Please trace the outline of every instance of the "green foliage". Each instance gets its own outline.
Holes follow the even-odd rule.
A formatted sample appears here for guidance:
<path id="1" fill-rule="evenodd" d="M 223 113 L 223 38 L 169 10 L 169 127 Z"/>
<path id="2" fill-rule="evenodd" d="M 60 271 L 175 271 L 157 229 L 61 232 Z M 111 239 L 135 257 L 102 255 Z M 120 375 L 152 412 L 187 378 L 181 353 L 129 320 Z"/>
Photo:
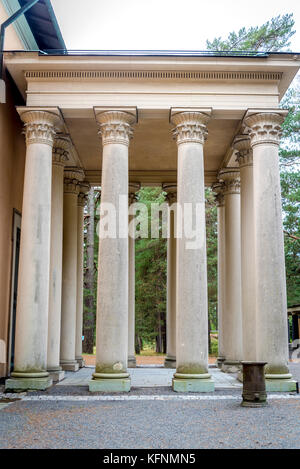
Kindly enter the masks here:
<path id="1" fill-rule="evenodd" d="M 137 239 L 136 244 L 136 335 L 141 338 L 143 343 L 154 344 L 159 333 L 159 326 L 162 326 L 162 334 L 165 335 L 166 310 L 167 256 L 167 240 L 162 238 L 154 239 Z M 208 292 L 208 304 L 210 324 L 213 329 L 217 328 L 217 213 L 212 190 L 206 189 L 206 214 L 207 248 Z M 139 191 L 138 201 L 144 203 L 148 208 L 149 233 L 150 233 L 151 215 L 150 209 L 153 202 L 162 203 L 165 199 L 165 194 L 158 188 L 144 188 Z"/>
<path id="2" fill-rule="evenodd" d="M 206 228 L 207 250 L 207 271 L 208 293 L 208 312 L 210 325 L 210 329 L 217 329 L 217 210 L 213 194 L 211 189 L 206 189 L 205 193 L 206 199 Z"/>
<path id="3" fill-rule="evenodd" d="M 243 26 L 237 33 L 232 31 L 224 41 L 221 37 L 215 38 L 211 43 L 208 39 L 206 44 L 207 50 L 218 51 L 264 51 L 269 52 L 273 51 L 286 50 L 290 45 L 289 39 L 296 33 L 293 29 L 294 23 L 293 14 L 286 14 L 275 17 L 261 26 L 251 27 L 247 29 Z"/>
<path id="4" fill-rule="evenodd" d="M 283 125 L 283 136 L 279 152 L 280 156 L 281 180 L 282 198 L 284 238 L 287 290 L 287 300 L 289 306 L 300 303 L 300 225 L 299 221 L 300 217 L 300 120 L 300 88 L 298 79 L 295 85 L 289 88 L 281 103 L 281 107 L 290 110 Z"/>
<path id="5" fill-rule="evenodd" d="M 285 254 L 286 270 L 287 290 L 288 306 L 300 304 L 300 225 L 299 221 L 300 217 L 300 171 L 296 171 L 294 172 L 282 172 L 281 177 L 282 197 L 282 201 L 284 218 L 283 222 L 285 233 Z"/>
<path id="6" fill-rule="evenodd" d="M 295 169 L 296 165 L 300 165 L 300 76 L 296 81 L 294 86 L 291 86 L 286 93 L 280 104 L 281 108 L 286 109 L 289 111 L 287 116 L 282 126 L 283 132 L 280 149 L 280 162 L 282 170 L 286 167 L 290 166 L 291 170 Z"/>
<path id="7" fill-rule="evenodd" d="M 145 239 L 136 239 L 136 308 L 136 337 L 147 343 L 154 344 L 157 340 L 158 335 L 163 336 L 163 341 L 165 341 L 166 305 L 166 272 L 167 240 L 162 238 L 154 239 L 149 238 Z M 150 235 L 151 217 L 151 203 L 160 203 L 164 202 L 164 195 L 160 188 L 142 188 L 139 192 L 138 197 L 138 201 L 145 204 L 148 209 L 149 233 Z"/>

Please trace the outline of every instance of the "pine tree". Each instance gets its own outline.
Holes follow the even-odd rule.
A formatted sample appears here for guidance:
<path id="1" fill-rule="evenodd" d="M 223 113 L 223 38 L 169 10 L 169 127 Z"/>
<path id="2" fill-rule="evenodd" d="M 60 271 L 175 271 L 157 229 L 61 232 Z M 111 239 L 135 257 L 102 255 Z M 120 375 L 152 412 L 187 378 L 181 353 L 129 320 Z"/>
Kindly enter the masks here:
<path id="1" fill-rule="evenodd" d="M 218 51 L 262 51 L 269 52 L 273 51 L 287 50 L 290 45 L 289 39 L 295 34 L 293 13 L 275 17 L 261 26 L 251 27 L 247 29 L 244 27 L 237 32 L 230 32 L 226 40 L 220 37 L 216 38 L 212 41 L 207 40 L 206 45 L 207 50 Z"/>

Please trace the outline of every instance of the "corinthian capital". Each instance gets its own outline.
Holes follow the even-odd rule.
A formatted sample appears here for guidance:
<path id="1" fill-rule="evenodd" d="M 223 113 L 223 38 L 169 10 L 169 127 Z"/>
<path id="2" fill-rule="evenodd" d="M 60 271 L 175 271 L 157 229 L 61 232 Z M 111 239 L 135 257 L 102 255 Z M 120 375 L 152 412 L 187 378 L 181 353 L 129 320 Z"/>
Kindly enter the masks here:
<path id="1" fill-rule="evenodd" d="M 250 133 L 251 143 L 252 147 L 259 144 L 272 144 L 279 145 L 282 132 L 281 126 L 284 120 L 286 114 L 284 112 L 280 113 L 270 112 L 261 112 L 259 113 L 254 113 L 246 117 L 244 121 L 245 125 L 250 129 Z"/>
<path id="2" fill-rule="evenodd" d="M 131 138 L 133 134 L 133 130 L 131 126 L 135 123 L 136 119 L 134 114 L 130 112 L 118 110 L 110 110 L 104 111 L 97 113 L 96 109 L 96 119 L 99 125 L 99 133 L 102 137 L 102 141 L 103 145 L 115 143 L 123 144 L 128 146 Z"/>
<path id="3" fill-rule="evenodd" d="M 82 207 L 84 207 L 86 203 L 87 199 L 87 193 L 89 192 L 90 188 L 90 184 L 87 182 L 82 182 L 84 183 L 79 182 L 78 187 L 79 194 L 78 195 L 78 205 Z"/>
<path id="4" fill-rule="evenodd" d="M 80 184 L 84 179 L 84 173 L 82 169 L 78 168 L 67 168 L 64 172 L 64 192 L 66 193 L 70 193 L 79 194 L 80 190 Z"/>
<path id="5" fill-rule="evenodd" d="M 55 135 L 60 122 L 60 117 L 56 114 L 48 111 L 38 110 L 30 110 L 26 111 L 26 108 L 19 108 L 18 111 L 22 120 L 24 123 L 24 132 L 26 139 L 26 144 L 38 143 L 47 144 L 51 146 L 53 145 Z"/>
<path id="6" fill-rule="evenodd" d="M 178 145 L 183 143 L 194 142 L 203 144 L 207 136 L 207 130 L 206 125 L 209 120 L 209 115 L 201 112 L 195 111 L 184 111 L 182 112 L 173 112 L 171 119 L 171 123 L 177 126 L 173 130 L 173 135 L 176 140 Z"/>
<path id="7" fill-rule="evenodd" d="M 240 192 L 240 173 L 239 168 L 231 167 L 233 168 L 228 168 L 222 169 L 219 173 L 218 177 L 220 181 L 224 183 L 224 192 L 223 190 L 224 195 L 233 194 L 239 194 Z"/>
<path id="8" fill-rule="evenodd" d="M 233 146 L 236 151 L 237 149 L 236 157 L 237 155 L 237 157 L 236 161 L 238 162 L 240 167 L 253 165 L 253 152 L 252 150 L 250 136 L 246 134 L 241 134 L 243 135 L 237 135 L 234 140 L 233 142 Z"/>
<path id="9" fill-rule="evenodd" d="M 136 192 L 140 191 L 141 185 L 140 183 L 130 182 L 128 188 L 128 196 L 129 206 L 137 200 Z"/>
<path id="10" fill-rule="evenodd" d="M 224 182 L 218 182 L 214 184 L 213 184 L 211 188 L 215 195 L 215 200 L 217 207 L 222 207 L 225 205 L 224 194 L 226 187 Z"/>
<path id="11" fill-rule="evenodd" d="M 163 183 L 162 186 L 163 191 L 167 193 L 167 194 L 166 198 L 170 206 L 171 205 L 177 202 L 177 184 L 175 183 Z"/>
<path id="12" fill-rule="evenodd" d="M 53 164 L 63 166 L 65 165 L 69 158 L 69 151 L 71 142 L 70 141 L 69 137 L 66 135 L 55 136 L 52 153 L 53 159 Z"/>

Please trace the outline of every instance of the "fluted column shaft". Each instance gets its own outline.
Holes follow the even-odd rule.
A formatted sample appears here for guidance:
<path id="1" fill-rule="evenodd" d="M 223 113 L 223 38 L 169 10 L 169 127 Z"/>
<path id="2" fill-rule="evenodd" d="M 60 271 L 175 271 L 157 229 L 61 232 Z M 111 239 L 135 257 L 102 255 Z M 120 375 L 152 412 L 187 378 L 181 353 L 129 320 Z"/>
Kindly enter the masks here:
<path id="1" fill-rule="evenodd" d="M 61 322 L 61 305 L 62 283 L 62 254 L 63 232 L 63 195 L 64 173 L 64 165 L 68 159 L 69 139 L 60 137 L 55 139 L 53 151 L 52 177 L 51 228 L 51 243 L 49 301 L 48 336 L 47 365 L 48 372 L 54 381 L 58 381 L 64 378 L 64 373 L 61 369 L 60 364 L 60 344 Z"/>
<path id="2" fill-rule="evenodd" d="M 79 367 L 78 363 L 75 358 L 76 319 L 77 305 L 77 251 L 78 247 L 77 243 L 78 233 L 78 202 L 79 184 L 83 179 L 84 176 L 82 171 L 76 168 L 72 169 L 68 168 L 65 172 L 64 189 L 64 205 L 63 228 L 63 262 L 62 285 L 62 309 L 61 332 L 60 362 L 63 369 L 70 371 L 77 371 Z"/>
<path id="3" fill-rule="evenodd" d="M 243 360 L 248 361 L 257 361 L 256 335 L 257 329 L 255 291 L 255 264 L 253 260 L 254 251 L 255 247 L 254 242 L 254 228 L 253 183 L 253 156 L 249 136 L 245 135 L 240 135 L 235 138 L 234 146 L 237 151 L 237 158 L 240 166 L 241 202 L 241 274 L 242 296 L 242 318 L 243 340 Z"/>
<path id="4" fill-rule="evenodd" d="M 221 370 L 228 372 L 236 372 L 240 367 L 240 362 L 242 359 L 242 316 L 241 293 L 241 238 L 240 215 L 240 177 L 238 168 L 229 168 L 223 170 L 219 173 L 219 177 L 225 184 L 224 196 L 225 198 L 225 241 L 226 245 L 225 250 L 225 310 L 222 323 L 224 333 L 223 337 L 226 356 Z"/>
<path id="5" fill-rule="evenodd" d="M 268 362 L 265 368 L 267 383 L 267 389 L 284 391 L 295 389 L 295 382 L 291 381 L 288 366 L 287 320 L 286 311 L 287 306 L 284 249 L 279 166 L 278 150 L 281 133 L 281 125 L 284 119 L 284 114 L 279 112 L 269 112 L 253 113 L 249 112 L 244 122 L 250 129 L 251 144 L 253 151 L 253 183 L 254 205 L 255 282 L 257 327 L 257 360 Z"/>
<path id="6" fill-rule="evenodd" d="M 82 355 L 82 345 L 83 323 L 83 276 L 84 254 L 84 209 L 86 201 L 86 195 L 90 188 L 89 183 L 83 183 L 79 185 L 78 205 L 77 212 L 77 281 L 76 314 L 76 327 L 75 350 L 75 358 L 81 369 L 84 365 L 84 361 Z"/>
<path id="7" fill-rule="evenodd" d="M 167 192 L 167 199 L 170 206 L 169 211 L 169 236 L 167 244 L 167 310 L 166 319 L 167 335 L 166 333 L 167 341 L 167 351 L 164 365 L 168 368 L 176 368 L 176 239 L 175 235 L 176 227 L 176 216 L 174 208 L 170 207 L 177 202 L 177 184 L 163 184 L 163 190 Z"/>
<path id="8" fill-rule="evenodd" d="M 6 381 L 6 390 L 21 389 L 44 389 L 50 386 L 52 382 L 47 371 L 47 345 L 49 294 L 50 248 L 51 196 L 52 164 L 52 150 L 56 124 L 58 123 L 58 117 L 50 112 L 38 111 L 26 111 L 26 107 L 18 110 L 25 125 L 26 143 L 26 160 L 24 182 L 22 217 L 22 227 L 20 253 L 18 287 L 15 342 L 15 362 L 12 378 Z"/>
<path id="9" fill-rule="evenodd" d="M 216 194 L 217 214 L 218 236 L 218 309 L 217 307 L 218 315 L 218 355 L 217 364 L 220 369 L 226 357 L 224 334 L 224 328 L 223 324 L 225 313 L 225 274 L 226 276 L 225 267 L 225 249 L 226 245 L 225 240 L 225 204 L 223 191 L 225 187 L 224 183 L 217 183 L 213 186 L 213 190 Z"/>
<path id="10" fill-rule="evenodd" d="M 183 212 L 177 217 L 177 234 L 186 223 L 190 224 L 198 218 L 198 242 L 192 245 L 186 229 L 182 229 L 182 235 L 177 240 L 177 288 L 176 304 L 177 316 L 176 325 L 177 329 L 176 346 L 176 371 L 173 381 L 173 390 L 183 392 L 202 392 L 215 389 L 208 372 L 208 324 L 207 291 L 206 242 L 204 179 L 203 146 L 206 134 L 206 124 L 209 118 L 205 113 L 194 111 L 190 112 L 176 112 L 172 114 L 172 123 L 176 125 L 174 133 L 177 141 L 178 149 L 178 172 L 177 189 L 178 203 Z M 186 203 L 192 211 L 191 217 L 184 213 Z"/>
<path id="11" fill-rule="evenodd" d="M 117 390 L 130 391 L 130 381 L 127 370 L 128 348 L 128 233 L 122 237 L 119 229 L 123 226 L 128 227 L 128 149 L 131 132 L 130 124 L 134 124 L 135 118 L 132 113 L 121 111 L 107 111 L 96 113 L 96 118 L 100 126 L 103 147 L 102 160 L 101 207 L 107 204 L 115 208 L 116 218 L 116 237 L 110 236 L 105 236 L 104 227 L 100 222 L 99 241 L 99 254 L 97 308 L 96 343 L 96 369 L 89 387 L 90 391 L 108 390 L 112 391 Z"/>
<path id="12" fill-rule="evenodd" d="M 128 242 L 128 307 L 128 367 L 136 367 L 135 348 L 135 252 L 134 221 L 134 214 L 129 213 L 129 224 L 132 229 L 129 233 Z M 140 183 L 129 183 L 129 206 L 137 200 L 136 193 L 140 188 Z"/>

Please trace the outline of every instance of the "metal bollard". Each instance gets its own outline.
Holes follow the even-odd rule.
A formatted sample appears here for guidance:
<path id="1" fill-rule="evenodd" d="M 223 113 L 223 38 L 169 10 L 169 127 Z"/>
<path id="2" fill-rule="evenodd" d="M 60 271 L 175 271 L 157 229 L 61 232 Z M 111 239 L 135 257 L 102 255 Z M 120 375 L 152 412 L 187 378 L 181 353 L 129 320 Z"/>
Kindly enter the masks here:
<path id="1" fill-rule="evenodd" d="M 265 382 L 265 376 L 264 367 L 266 364 L 266 362 L 250 362 L 242 361 L 243 369 L 243 391 L 242 395 L 243 399 L 241 405 L 245 407 L 262 407 L 267 405 L 267 396 Z"/>

